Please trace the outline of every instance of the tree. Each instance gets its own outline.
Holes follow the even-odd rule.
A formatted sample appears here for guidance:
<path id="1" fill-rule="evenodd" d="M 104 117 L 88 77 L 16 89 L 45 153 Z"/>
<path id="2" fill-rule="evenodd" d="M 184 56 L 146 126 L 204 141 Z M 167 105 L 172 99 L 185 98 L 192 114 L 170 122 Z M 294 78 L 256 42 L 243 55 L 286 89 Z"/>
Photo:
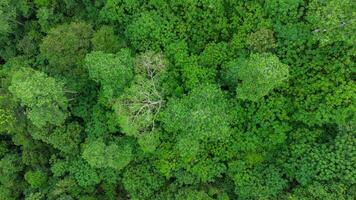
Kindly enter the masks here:
<path id="1" fill-rule="evenodd" d="M 140 55 L 136 58 L 135 66 L 134 68 L 136 75 L 133 81 L 129 87 L 125 89 L 123 94 L 117 99 L 114 105 L 114 109 L 117 114 L 119 124 L 123 132 L 128 135 L 133 136 L 139 139 L 139 142 L 143 148 L 149 151 L 154 150 L 156 145 L 157 145 L 159 132 L 156 127 L 156 121 L 161 110 L 164 105 L 164 101 L 162 92 L 160 76 L 166 71 L 167 62 L 161 53 L 147 52 Z"/>
<path id="2" fill-rule="evenodd" d="M 74 155 L 79 153 L 79 145 L 81 141 L 82 143 L 82 127 L 77 123 L 67 123 L 69 124 L 59 126 L 52 129 L 50 134 L 48 134 L 49 129 L 41 130 L 43 129 L 35 130 L 31 131 L 31 136 L 35 139 L 40 140 L 48 144 L 49 144 L 56 149 L 60 150 L 63 154 Z"/>
<path id="3" fill-rule="evenodd" d="M 142 12 L 134 17 L 131 23 L 127 27 L 125 33 L 126 36 L 129 40 L 134 49 L 141 51 L 150 50 L 156 51 L 160 49 L 160 45 L 163 45 L 162 39 L 164 38 L 163 34 L 162 29 L 164 25 L 158 13 L 154 12 Z"/>
<path id="4" fill-rule="evenodd" d="M 274 20 L 274 25 L 279 25 L 283 23 L 287 24 L 290 23 L 294 23 L 298 21 L 303 15 L 303 9 L 306 3 L 302 0 L 268 0 L 263 3 L 265 3 L 264 7 L 266 14 L 267 12 L 270 18 L 271 16 Z"/>
<path id="5" fill-rule="evenodd" d="M 345 200 L 349 200 L 353 198 L 353 196 L 348 190 L 348 186 L 341 183 L 333 182 L 325 184 L 319 182 L 315 182 L 305 187 L 298 187 L 294 189 L 291 193 L 286 195 L 288 200 L 297 200 L 320 199 L 331 200 L 336 199 Z"/>
<path id="6" fill-rule="evenodd" d="M 108 168 L 106 167 L 112 168 L 116 170 L 122 170 L 125 166 L 129 164 L 133 157 L 132 152 L 132 148 L 129 142 L 122 141 L 117 144 L 113 143 L 108 145 L 106 145 L 102 139 L 98 139 L 94 141 L 89 141 L 87 145 L 85 145 L 84 150 L 82 156 L 89 164 L 91 166 L 95 168 Z"/>
<path id="7" fill-rule="evenodd" d="M 148 166 L 146 161 L 144 165 L 143 163 L 131 166 L 126 169 L 123 176 L 123 185 L 125 189 L 129 194 L 131 199 L 146 199 L 153 198 L 154 193 L 160 190 L 164 186 L 165 180 L 164 178 L 153 166 L 149 165 Z"/>
<path id="8" fill-rule="evenodd" d="M 0 180 L 0 197 L 4 199 L 17 199 L 22 192 L 25 186 L 20 174 L 22 171 L 24 167 L 21 162 L 19 155 L 13 152 L 10 152 L 0 159 L 0 171 L 1 175 Z"/>
<path id="9" fill-rule="evenodd" d="M 21 113 L 19 112 L 22 108 L 9 90 L 9 86 L 11 85 L 13 73 L 17 71 L 23 66 L 30 65 L 31 61 L 28 60 L 24 57 L 20 56 L 20 57 L 11 58 L 1 67 L 0 74 L 0 114 L 0 132 L 3 134 L 14 135 L 18 133 L 22 134 L 23 133 L 27 123 L 25 113 Z"/>
<path id="10" fill-rule="evenodd" d="M 282 177 L 282 176 L 277 168 L 271 165 L 268 167 L 261 166 L 250 169 L 244 162 L 235 161 L 229 164 L 229 172 L 236 186 L 235 189 L 236 194 L 238 195 L 240 199 L 272 199 L 278 197 L 285 187 L 286 187 L 287 183 Z"/>
<path id="11" fill-rule="evenodd" d="M 40 52 L 39 59 L 44 65 L 40 66 L 41 70 L 56 78 L 64 81 L 67 89 L 71 91 L 74 96 L 82 91 L 88 83 L 88 76 L 86 68 L 83 65 L 83 60 L 85 56 L 89 51 L 91 46 L 90 40 L 92 36 L 93 31 L 90 25 L 84 22 L 74 22 L 70 23 L 66 23 L 59 25 L 57 25 L 49 30 L 47 35 L 44 37 L 39 45 Z"/>
<path id="12" fill-rule="evenodd" d="M 160 165 L 159 169 L 168 177 L 180 170 L 186 170 L 187 176 L 198 182 L 200 181 L 204 182 L 211 181 L 222 173 L 226 168 L 224 164 L 219 162 L 225 158 L 220 154 L 220 148 L 225 148 L 229 140 L 231 132 L 230 125 L 230 117 L 228 109 L 228 103 L 225 98 L 223 93 L 216 85 L 202 85 L 192 91 L 181 99 L 171 99 L 162 113 L 160 120 L 163 124 L 164 130 L 169 134 L 170 140 L 158 150 L 160 157 Z M 184 178 L 177 175 L 177 178 Z"/>
<path id="13" fill-rule="evenodd" d="M 305 152 L 303 162 L 298 167 L 308 172 L 311 180 L 326 181 L 330 181 L 337 180 L 341 183 L 347 184 L 348 185 L 354 183 L 356 179 L 356 174 L 353 169 L 356 167 L 353 156 L 356 152 L 354 148 L 351 148 L 356 144 L 356 140 L 353 136 L 353 132 L 355 128 L 354 122 L 348 122 L 350 123 L 339 127 L 334 133 L 327 133 L 330 134 L 336 134 L 335 138 L 328 142 L 323 144 L 314 144 L 312 149 L 307 152 Z M 326 140 L 328 136 L 324 135 L 322 139 Z M 297 177 L 299 180 L 304 180 L 298 177 Z M 301 172 L 300 175 L 304 175 Z"/>
<path id="14" fill-rule="evenodd" d="M 355 62 L 355 3 L 349 0 L 139 0 L 0 0 L 0 200 L 60 200 L 172 199 L 262 200 L 277 199 L 286 200 L 336 200 L 354 200 L 356 187 L 355 134 L 356 111 Z"/>
<path id="15" fill-rule="evenodd" d="M 29 4 L 26 0 L 17 0 L 19 1 L 11 0 L 0 0 L 0 46 L 3 46 L 0 50 L 0 59 L 7 60 L 18 55 L 18 53 L 15 48 L 17 41 L 21 38 L 24 33 L 22 30 L 26 23 L 26 18 L 31 14 L 31 10 Z"/>
<path id="16" fill-rule="evenodd" d="M 26 196 L 25 200 L 41 200 L 45 199 L 45 195 L 43 193 L 39 192 L 33 192 L 35 193 L 30 193 L 30 194 Z"/>
<path id="17" fill-rule="evenodd" d="M 123 95 L 119 97 L 115 104 L 114 103 L 114 108 L 117 114 L 119 124 L 122 129 L 122 131 L 128 135 L 137 137 L 155 130 L 155 121 L 162 107 L 164 102 L 162 96 L 158 90 L 155 82 L 138 76 L 137 75 L 133 83 L 129 88 L 125 90 Z"/>
<path id="18" fill-rule="evenodd" d="M 124 88 L 131 80 L 133 76 L 133 69 L 134 61 L 130 54 L 130 51 L 127 49 L 121 49 L 118 53 L 114 54 L 110 54 L 101 52 L 93 52 L 87 55 L 85 59 L 85 64 L 89 72 L 89 77 L 96 82 L 101 84 L 101 94 L 103 99 L 109 100 L 119 94 Z"/>
<path id="19" fill-rule="evenodd" d="M 255 32 L 250 34 L 248 37 L 248 39 L 247 43 L 250 47 L 252 51 L 258 52 L 261 53 L 266 52 L 270 50 L 273 50 L 276 46 L 277 45 L 273 34 L 274 34 L 272 30 L 263 28 Z"/>
<path id="20" fill-rule="evenodd" d="M 334 42 L 340 41 L 344 41 L 351 45 L 355 39 L 354 33 L 355 29 L 355 13 L 353 12 L 355 8 L 355 4 L 350 0 L 333 0 L 329 1 L 313 0 L 308 5 L 307 19 L 314 29 L 313 33 L 317 39 L 321 41 L 321 45 L 325 45 L 330 44 Z"/>
<path id="21" fill-rule="evenodd" d="M 117 120 L 117 116 L 115 112 L 110 108 L 105 108 L 102 104 L 98 103 L 93 106 L 92 107 L 90 111 L 92 112 L 86 124 L 85 130 L 87 134 L 87 138 L 97 138 L 102 137 L 104 138 L 109 137 L 113 134 L 119 132 L 119 128 Z"/>
<path id="22" fill-rule="evenodd" d="M 183 88 L 187 91 L 199 86 L 201 84 L 215 83 L 216 72 L 214 69 L 208 68 L 210 66 L 203 66 L 199 65 L 199 60 L 198 56 L 194 55 L 190 55 L 188 46 L 186 41 L 179 41 L 169 45 L 165 53 L 168 54 L 168 58 L 172 63 L 175 68 L 181 76 L 180 78 L 182 82 Z"/>
<path id="23" fill-rule="evenodd" d="M 23 68 L 13 74 L 12 78 L 11 85 L 9 89 L 12 94 L 21 101 L 21 106 L 26 106 L 27 110 L 27 116 L 31 121 L 34 125 L 40 128 L 48 124 L 57 125 L 61 125 L 65 120 L 67 116 L 67 106 L 68 100 L 67 100 L 64 92 L 63 85 L 59 82 L 43 73 L 29 68 Z M 43 87 L 45 83 L 46 87 Z"/>
<path id="24" fill-rule="evenodd" d="M 20 26 L 24 26 L 24 22 L 21 22 L 20 17 L 29 17 L 32 12 L 29 2 L 25 0 L 14 1 L 12 0 L 1 0 L 0 3 L 0 18 L 2 19 L 0 23 L 0 39 L 10 33 L 15 34 L 17 28 L 18 30 Z"/>
<path id="25" fill-rule="evenodd" d="M 96 51 L 102 51 L 106 53 L 115 53 L 119 51 L 119 50 L 123 45 L 121 40 L 122 39 L 115 35 L 115 33 L 113 27 L 109 26 L 103 26 L 93 34 L 93 39 L 92 37 L 91 41 L 93 45 L 93 50 Z"/>
<path id="26" fill-rule="evenodd" d="M 37 170 L 33 171 L 28 171 L 26 172 L 24 177 L 26 181 L 30 184 L 32 188 L 40 188 L 47 180 L 47 175 L 44 171 L 40 170 Z"/>
<path id="27" fill-rule="evenodd" d="M 50 30 L 45 38 L 44 37 L 40 46 L 41 55 L 46 59 L 47 59 L 51 67 L 50 71 L 54 71 L 56 73 L 73 73 L 69 70 L 72 70 L 84 59 L 85 55 L 89 50 L 90 46 L 90 39 L 92 35 L 92 30 L 91 26 L 84 22 L 71 22 L 73 23 L 59 25 L 51 29 Z"/>
<path id="28" fill-rule="evenodd" d="M 8 100 L 8 99 L 9 98 L 4 95 L 0 97 L 0 134 L 9 134 L 15 130 L 16 124 L 15 114 L 13 111 L 14 103 Z"/>
<path id="29" fill-rule="evenodd" d="M 3 37 L 3 35 L 10 33 L 11 33 L 12 29 L 14 25 L 17 21 L 16 16 L 16 10 L 14 6 L 13 8 L 11 1 L 9 0 L 1 0 L 0 3 L 0 18 L 2 19 L 0 23 L 0 36 Z"/>
<path id="30" fill-rule="evenodd" d="M 158 116 L 164 104 L 164 101 L 160 92 L 157 88 L 155 81 L 150 80 L 143 78 L 137 75 L 135 79 L 130 87 L 125 90 L 123 95 L 118 98 L 114 105 L 114 109 L 116 113 L 119 125 L 123 133 L 127 134 L 129 136 L 133 136 L 137 138 L 142 148 L 151 151 L 155 149 L 155 147 L 159 141 L 159 127 L 156 126 Z"/>
<path id="31" fill-rule="evenodd" d="M 59 16 L 55 14 L 55 9 L 52 7 L 41 7 L 37 10 L 36 15 L 37 19 L 38 17 L 38 24 L 40 25 L 42 32 L 49 32 L 55 25 L 59 23 L 63 20 L 63 16 Z"/>
<path id="32" fill-rule="evenodd" d="M 277 56 L 270 54 L 263 53 L 265 54 L 252 54 L 249 58 L 245 59 L 239 59 L 230 63 L 225 76 L 228 81 L 232 80 L 237 88 L 236 89 L 237 97 L 241 99 L 246 100 L 257 101 L 264 96 L 265 96 L 271 91 L 282 84 L 287 79 L 289 75 L 289 71 L 288 66 L 280 62 Z"/>
<path id="33" fill-rule="evenodd" d="M 208 44 L 201 54 L 199 56 L 199 64 L 204 67 L 208 67 L 212 70 L 213 69 L 217 70 L 220 66 L 228 60 L 231 53 L 232 52 L 228 52 L 229 48 L 228 44 L 227 44 L 223 42 L 219 43 L 212 43 Z"/>
<path id="34" fill-rule="evenodd" d="M 226 13 L 225 6 L 230 7 L 230 5 L 221 0 L 206 0 L 203 2 L 199 0 L 182 0 L 178 1 L 170 2 L 168 6 L 169 10 L 167 8 L 163 7 L 161 12 L 165 13 L 170 21 L 170 23 L 174 27 L 168 31 L 173 32 L 177 32 L 178 38 L 186 40 L 188 42 L 190 51 L 194 53 L 200 52 L 208 43 L 212 42 L 216 42 L 220 40 L 225 40 L 228 36 L 228 10 Z M 170 14 L 166 14 L 167 12 L 174 13 L 174 15 Z"/>
<path id="35" fill-rule="evenodd" d="M 121 23 L 126 21 L 127 19 L 127 15 L 132 14 L 135 12 L 138 12 L 142 3 L 141 1 L 137 0 L 123 0 L 119 1 L 113 0 L 107 0 L 104 5 L 101 11 L 100 12 L 100 17 L 105 21 L 113 22 L 117 22 Z"/>
<path id="36" fill-rule="evenodd" d="M 91 167 L 85 160 L 78 158 L 76 158 L 70 165 L 66 167 L 75 179 L 77 182 L 79 186 L 86 187 L 94 186 L 100 183 L 100 179 L 99 175 L 95 169 L 96 168 Z M 70 187 L 75 184 L 71 183 L 67 186 Z"/>

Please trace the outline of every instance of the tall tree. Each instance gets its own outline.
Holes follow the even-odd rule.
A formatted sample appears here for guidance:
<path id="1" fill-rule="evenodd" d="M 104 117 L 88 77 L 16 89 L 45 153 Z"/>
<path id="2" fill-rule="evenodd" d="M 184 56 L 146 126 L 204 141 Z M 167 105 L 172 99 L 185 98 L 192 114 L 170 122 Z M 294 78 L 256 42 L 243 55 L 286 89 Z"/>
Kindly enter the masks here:
<path id="1" fill-rule="evenodd" d="M 160 83 L 160 76 L 166 69 L 167 62 L 162 54 L 150 52 L 147 52 L 137 57 L 134 68 L 136 75 L 132 83 L 117 100 L 114 106 L 118 116 L 119 122 L 123 132 L 129 135 L 138 137 L 147 134 L 156 128 L 155 121 L 164 103 L 163 97 L 161 92 Z"/>
<path id="2" fill-rule="evenodd" d="M 85 60 L 85 64 L 89 72 L 89 77 L 93 80 L 101 85 L 101 97 L 104 102 L 110 100 L 121 92 L 124 88 L 131 80 L 133 76 L 133 69 L 134 61 L 128 49 L 123 49 L 115 54 L 105 53 L 100 51 L 91 53 L 86 56 Z"/>
<path id="3" fill-rule="evenodd" d="M 288 66 L 282 63 L 277 56 L 272 54 L 264 53 L 262 54 L 253 54 L 247 59 L 244 58 L 233 61 L 228 65 L 227 71 L 225 74 L 225 78 L 228 84 L 233 84 L 232 86 L 236 88 L 237 97 L 244 100 L 247 99 L 247 100 L 256 101 L 265 96 L 274 89 L 282 84 L 287 79 L 289 75 L 289 71 Z"/>
<path id="4" fill-rule="evenodd" d="M 14 73 L 11 84 L 9 88 L 10 91 L 15 97 L 19 99 L 21 103 L 26 109 L 26 113 L 28 117 L 34 125 L 40 128 L 48 124 L 57 125 L 62 125 L 68 115 L 67 111 L 67 107 L 68 101 L 65 95 L 65 92 L 61 83 L 41 72 L 34 70 L 30 68 L 23 68 Z"/>

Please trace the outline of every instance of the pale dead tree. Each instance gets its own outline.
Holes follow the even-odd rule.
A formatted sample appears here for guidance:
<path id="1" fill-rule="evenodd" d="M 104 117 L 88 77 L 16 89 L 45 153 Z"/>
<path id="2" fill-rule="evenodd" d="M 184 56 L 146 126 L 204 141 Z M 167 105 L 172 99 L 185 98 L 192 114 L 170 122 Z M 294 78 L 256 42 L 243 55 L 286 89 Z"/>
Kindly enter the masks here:
<path id="1" fill-rule="evenodd" d="M 165 71 L 167 65 L 167 61 L 162 53 L 155 53 L 151 51 L 149 51 L 138 56 L 135 62 L 135 73 L 138 74 L 145 76 L 150 79 L 153 79 L 157 77 L 157 76 Z"/>
<path id="2" fill-rule="evenodd" d="M 167 62 L 161 53 L 147 52 L 137 57 L 135 64 L 136 77 L 130 87 L 125 90 L 124 94 L 120 97 L 115 105 L 115 109 L 118 115 L 120 127 L 124 133 L 138 137 L 143 134 L 153 132 L 155 128 L 155 122 L 160 111 L 164 103 L 160 88 L 159 77 L 166 69 Z"/>

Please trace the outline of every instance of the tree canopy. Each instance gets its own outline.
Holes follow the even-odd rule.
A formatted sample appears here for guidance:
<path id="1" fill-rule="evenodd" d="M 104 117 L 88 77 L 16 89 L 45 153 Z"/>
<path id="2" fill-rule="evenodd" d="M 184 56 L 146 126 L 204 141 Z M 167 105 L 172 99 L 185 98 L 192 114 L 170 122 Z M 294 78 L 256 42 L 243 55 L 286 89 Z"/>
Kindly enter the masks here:
<path id="1" fill-rule="evenodd" d="M 0 0 L 0 200 L 256 200 L 353 200 L 356 196 L 356 149 L 355 20 L 356 2 L 351 0 L 98 0 Z"/>

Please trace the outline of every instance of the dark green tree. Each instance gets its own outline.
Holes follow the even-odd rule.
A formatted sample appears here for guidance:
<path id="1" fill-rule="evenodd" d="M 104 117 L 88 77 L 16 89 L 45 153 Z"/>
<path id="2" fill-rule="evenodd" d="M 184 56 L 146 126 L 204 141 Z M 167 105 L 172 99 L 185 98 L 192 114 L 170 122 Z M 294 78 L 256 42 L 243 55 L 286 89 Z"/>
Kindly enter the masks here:
<path id="1" fill-rule="evenodd" d="M 90 44 L 90 39 L 92 35 L 92 30 L 91 26 L 86 23 L 82 22 L 71 22 L 73 23 L 60 25 L 56 27 L 51 29 L 40 45 L 41 55 L 46 59 L 47 59 L 51 67 L 50 71 L 54 70 L 54 72 L 59 73 L 63 71 L 73 70 L 73 68 L 77 65 L 84 59 L 85 55 L 89 50 Z"/>
<path id="2" fill-rule="evenodd" d="M 93 34 L 93 39 L 92 37 L 91 41 L 93 45 L 93 50 L 96 51 L 102 51 L 108 53 L 114 53 L 118 52 L 123 45 L 123 43 L 120 38 L 116 35 L 115 34 L 113 27 L 109 26 L 103 26 Z"/>

